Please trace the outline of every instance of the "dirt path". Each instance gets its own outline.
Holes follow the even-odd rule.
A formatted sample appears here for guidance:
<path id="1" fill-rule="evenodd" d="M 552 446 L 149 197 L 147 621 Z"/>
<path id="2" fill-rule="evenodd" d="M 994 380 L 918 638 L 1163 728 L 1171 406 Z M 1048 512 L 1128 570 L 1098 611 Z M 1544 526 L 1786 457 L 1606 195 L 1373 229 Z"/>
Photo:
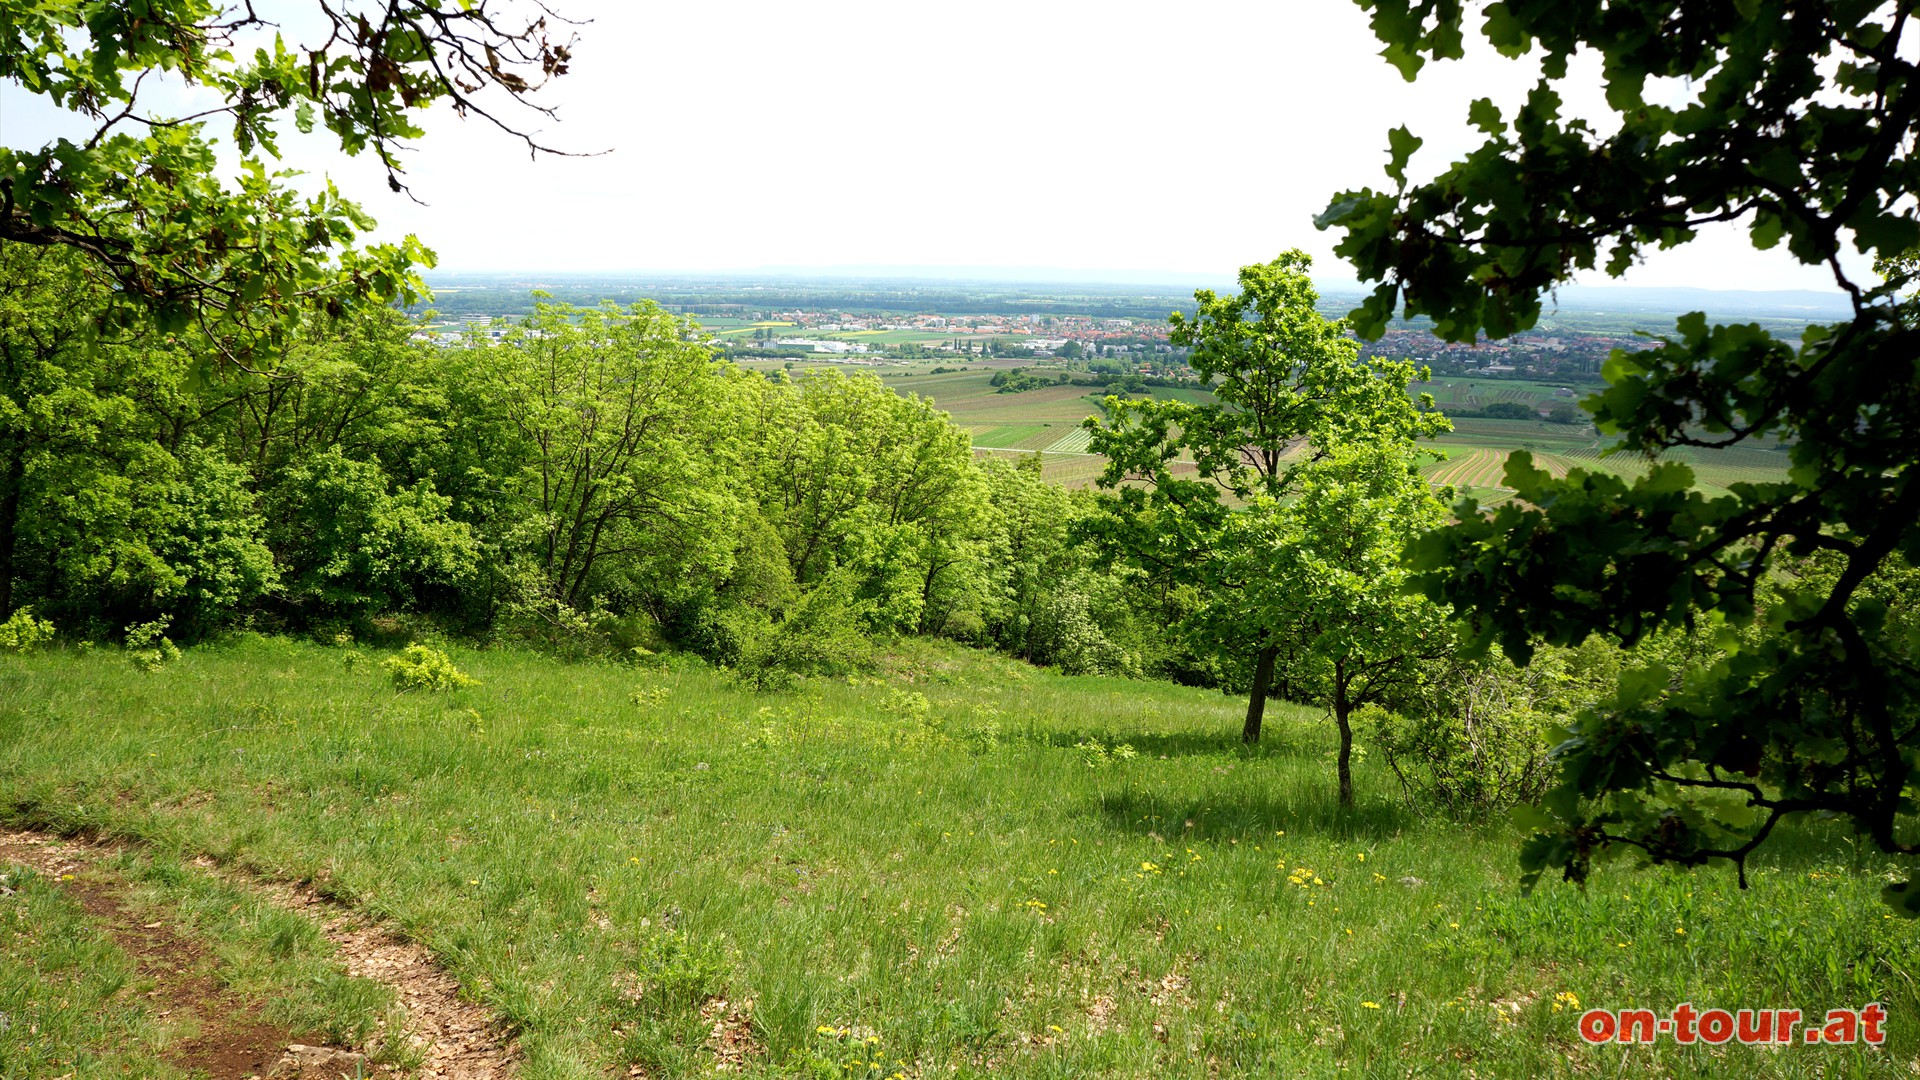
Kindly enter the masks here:
<path id="1" fill-rule="evenodd" d="M 304 912 L 320 923 L 327 938 L 337 947 L 350 975 L 383 983 L 394 989 L 408 1016 L 409 1034 L 424 1053 L 425 1060 L 417 1075 L 424 1080 L 503 1080 L 513 1075 L 517 1056 L 503 1037 L 497 1019 L 481 1005 L 460 999 L 458 981 L 438 966 L 422 946 L 401 939 L 378 926 L 367 923 L 350 909 L 321 897 L 310 888 L 268 884 L 267 889 L 286 906 Z"/>
<path id="2" fill-rule="evenodd" d="M 114 879 L 88 872 L 90 865 L 118 849 L 61 840 L 37 833 L 0 831 L 0 864 L 20 863 L 59 881 L 155 984 L 151 1005 L 161 1018 L 197 1021 L 197 1034 L 170 1047 L 168 1058 L 185 1067 L 203 1070 L 214 1080 L 272 1076 L 292 1080 L 332 1080 L 367 1068 L 364 1056 L 351 1050 L 293 1044 L 285 1030 L 265 1023 L 241 1002 L 221 990 L 206 970 L 207 951 L 158 922 L 142 922 L 125 904 L 126 887 Z M 437 966 L 423 947 L 406 941 L 307 888 L 238 877 L 204 856 L 195 864 L 314 919 L 338 951 L 349 974 L 389 985 L 407 1012 L 407 1036 L 419 1051 L 423 1063 L 414 1075 L 422 1080 L 505 1080 L 514 1074 L 517 1057 L 495 1018 L 482 1006 L 459 999 L 457 980 Z"/>

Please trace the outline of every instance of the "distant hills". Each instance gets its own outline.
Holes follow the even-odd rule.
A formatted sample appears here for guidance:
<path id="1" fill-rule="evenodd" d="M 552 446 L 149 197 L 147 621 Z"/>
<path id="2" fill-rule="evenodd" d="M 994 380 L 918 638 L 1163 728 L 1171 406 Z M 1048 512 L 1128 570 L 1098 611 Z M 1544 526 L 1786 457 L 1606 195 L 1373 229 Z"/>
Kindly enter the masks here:
<path id="1" fill-rule="evenodd" d="M 1698 310 L 1716 318 L 1769 317 L 1825 321 L 1852 318 L 1852 310 L 1845 293 L 1803 290 L 1749 291 L 1677 287 L 1591 286 L 1568 285 L 1544 302 L 1547 311 L 1559 314 L 1654 314 L 1673 315 Z M 1366 290 L 1352 281 L 1316 281 L 1324 296 L 1361 296 Z"/>
<path id="2" fill-rule="evenodd" d="M 977 303 L 989 292 L 1003 303 L 1017 298 L 1031 302 L 1041 297 L 1129 298 L 1157 317 L 1167 305 L 1158 299 L 1185 300 L 1199 287 L 1230 292 L 1236 285 L 1232 275 L 1164 271 L 975 266 L 849 265 L 826 267 L 773 266 L 740 271 L 440 272 L 427 275 L 430 284 L 448 294 L 474 289 L 522 294 L 537 287 L 564 294 L 581 290 L 620 297 L 677 294 L 676 298 L 715 293 L 774 293 L 764 299 L 775 302 L 825 299 L 823 293 L 881 293 L 939 304 L 959 292 Z M 1752 291 L 1654 287 L 1568 285 L 1546 300 L 1547 315 L 1564 317 L 1592 315 L 1669 316 L 1700 310 L 1721 321 L 1757 318 L 1822 321 L 1850 318 L 1851 310 L 1844 293 L 1807 290 Z M 1361 297 L 1368 289 L 1349 279 L 1315 279 L 1325 299 L 1336 302 Z"/>
<path id="3" fill-rule="evenodd" d="M 1845 293 L 1804 290 L 1752 291 L 1679 288 L 1569 286 L 1558 291 L 1559 306 L 1563 311 L 1577 309 L 1671 313 L 1700 310 L 1716 316 L 1799 316 L 1814 320 L 1851 319 L 1852 308 Z"/>

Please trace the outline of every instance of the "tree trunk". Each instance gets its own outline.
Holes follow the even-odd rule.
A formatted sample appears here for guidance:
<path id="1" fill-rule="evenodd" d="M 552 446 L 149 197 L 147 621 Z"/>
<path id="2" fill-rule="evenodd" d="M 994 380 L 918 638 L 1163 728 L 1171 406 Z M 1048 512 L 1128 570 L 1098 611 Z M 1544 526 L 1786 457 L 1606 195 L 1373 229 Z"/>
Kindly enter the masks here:
<path id="1" fill-rule="evenodd" d="M 13 613 L 13 585 L 17 544 L 17 533 L 24 473 L 24 453 L 17 449 L 9 456 L 4 478 L 4 492 L 0 492 L 0 619 L 9 616 Z"/>
<path id="2" fill-rule="evenodd" d="M 1334 709 L 1339 735 L 1339 744 L 1337 766 L 1339 804 L 1344 807 L 1352 807 L 1353 801 L 1351 767 L 1351 756 L 1353 739 L 1350 718 L 1352 707 L 1347 695 L 1346 681 L 1340 664 L 1336 666 Z"/>
<path id="3" fill-rule="evenodd" d="M 1259 742 L 1266 701 L 1271 685 L 1278 647 L 1268 646 L 1261 649 L 1258 653 L 1243 732 L 1243 744 L 1253 744 Z"/>

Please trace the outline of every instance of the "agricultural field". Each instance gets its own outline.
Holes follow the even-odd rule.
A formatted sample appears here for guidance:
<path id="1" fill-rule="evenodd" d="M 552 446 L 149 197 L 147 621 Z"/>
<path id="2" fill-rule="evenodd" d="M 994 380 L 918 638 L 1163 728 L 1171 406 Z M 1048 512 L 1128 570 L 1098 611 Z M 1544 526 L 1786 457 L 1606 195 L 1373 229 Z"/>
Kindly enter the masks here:
<path id="1" fill-rule="evenodd" d="M 1044 449 L 1057 453 L 1087 453 L 1093 436 L 1092 431 L 1083 427 L 1074 430 L 1056 440 Z"/>
<path id="2" fill-rule="evenodd" d="M 727 318 L 707 318 L 698 320 L 700 327 L 710 334 L 723 340 L 734 337 L 749 336 L 762 329 L 769 329 L 777 333 L 788 333 L 795 324 L 790 321 L 764 320 L 747 320 Z"/>
<path id="3" fill-rule="evenodd" d="M 1042 474 L 1073 487 L 1090 486 L 1102 469 L 1098 461 L 1076 462 L 1054 459 L 1053 455 L 1086 454 L 1090 434 L 1077 425 L 1081 418 L 1099 414 L 1100 390 L 1087 387 L 1049 387 L 1017 394 L 1001 394 L 988 383 L 996 368 L 970 365 L 967 370 L 927 374 L 888 373 L 881 376 L 894 389 L 930 398 L 971 431 L 975 447 L 1000 451 L 1044 451 L 1048 456 Z M 1528 450 L 1539 466 L 1560 477 L 1575 467 L 1609 472 L 1631 480 L 1647 472 L 1647 462 L 1627 455 L 1602 456 L 1604 447 L 1590 426 L 1555 424 L 1539 421 L 1461 417 L 1453 419 L 1454 430 L 1433 440 L 1431 446 L 1448 457 L 1423 469 L 1431 482 L 1451 486 L 1457 495 L 1474 497 L 1483 507 L 1496 506 L 1512 496 L 1504 481 L 1505 462 L 1512 450 Z M 1706 495 L 1724 495 L 1733 483 L 1784 480 L 1788 461 L 1781 451 L 1737 448 L 1728 450 L 1691 450 L 1672 455 L 1694 469 L 1698 488 Z M 1500 400 L 1566 400 L 1551 384 L 1458 380 L 1423 385 L 1431 391 L 1483 392 L 1492 387 Z M 1145 395 L 1160 400 L 1211 401 L 1205 390 L 1153 388 Z M 1018 366 L 1018 362 L 996 361 L 995 365 Z"/>
<path id="4" fill-rule="evenodd" d="M 1433 442 L 1442 447 L 1481 446 L 1505 449 L 1528 449 L 1556 452 L 1595 444 L 1596 438 L 1591 426 L 1553 424 L 1542 421 L 1464 417 L 1451 417 L 1453 430 L 1437 437 Z"/>
<path id="5" fill-rule="evenodd" d="M 903 393 L 913 393 L 930 399 L 952 416 L 955 422 L 976 430 L 976 445 L 1006 445 L 981 441 L 978 432 L 997 428 L 1051 424 L 1061 437 L 1070 434 L 1085 417 L 1101 415 L 1100 402 L 1107 392 L 1101 387 L 1065 385 L 1049 386 L 1018 393 L 1002 394 L 989 382 L 998 369 L 1030 365 L 1030 361 L 997 360 L 970 364 L 967 370 L 924 375 L 887 372 L 881 375 L 886 384 Z M 1198 401 L 1212 400 L 1205 391 L 1153 387 L 1133 394 L 1137 398 Z"/>
<path id="6" fill-rule="evenodd" d="M 1005 425 L 990 427 L 976 427 L 972 429 L 972 441 L 977 448 L 992 450 L 1045 450 L 1060 439 L 1061 434 L 1048 424 L 1028 424 L 1024 425 Z"/>
<path id="7" fill-rule="evenodd" d="M 1411 385 L 1410 390 L 1413 394 L 1428 393 L 1441 407 L 1481 408 L 1497 402 L 1512 402 L 1543 408 L 1554 404 L 1575 403 L 1592 391 L 1593 387 L 1569 383 L 1547 383 L 1512 380 L 1451 376 Z"/>
<path id="8" fill-rule="evenodd" d="M 1579 1076 L 1908 1076 L 1920 1049 L 1920 1027 L 1893 1022 L 1886 1047 L 1584 1046 L 1573 1024 L 1583 1006 L 1854 1007 L 1881 1000 L 1898 1019 L 1915 1015 L 1920 926 L 1886 917 L 1877 894 L 1894 867 L 1811 822 L 1775 838 L 1740 891 L 1729 872 L 1603 867 L 1585 890 L 1550 882 L 1529 897 L 1514 884 L 1517 830 L 1501 821 L 1457 822 L 1410 810 L 1384 764 L 1361 761 L 1354 810 L 1334 802 L 1330 726 L 1317 711 L 1274 705 L 1260 748 L 1238 744 L 1239 699 L 1172 684 L 1056 674 L 950 645 L 898 644 L 864 675 L 756 695 L 719 670 L 675 656 L 650 669 L 448 647 L 476 684 L 444 693 L 397 693 L 369 651 L 239 635 L 144 672 L 115 647 L 0 658 L 0 827 L 114 844 L 71 869 L 34 859 L 18 833 L 0 848 L 0 1067 L 8 1076 L 184 1078 L 177 1052 L 198 1033 L 232 1030 L 237 1018 L 307 1044 L 376 1052 L 355 1068 L 403 1076 L 424 1054 L 390 1036 L 415 1022 L 384 982 L 348 970 L 374 930 L 415 945 L 487 1020 L 467 1033 L 528 1080 L 733 1075 L 798 1078 L 1372 1076 Z M 170 1007 L 191 986 L 205 994 L 199 1013 Z M 165 968 L 142 942 L 166 939 Z"/>
<path id="9" fill-rule="evenodd" d="M 1611 474 L 1631 482 L 1645 475 L 1652 466 L 1646 459 L 1624 453 L 1606 454 L 1605 448 L 1590 438 L 1584 446 L 1539 440 L 1522 440 L 1519 446 L 1510 439 L 1464 442 L 1451 435 L 1438 440 L 1448 457 L 1421 470 L 1433 484 L 1451 486 L 1457 495 L 1474 497 L 1484 507 L 1496 505 L 1512 495 L 1503 475 L 1511 451 L 1526 448 L 1532 455 L 1535 466 L 1561 478 L 1574 468 Z M 1722 451 L 1700 450 L 1670 458 L 1685 463 L 1695 473 L 1695 488 L 1710 497 L 1727 494 L 1733 484 L 1778 482 L 1786 480 L 1788 463 L 1782 452 L 1735 449 Z"/>
<path id="10" fill-rule="evenodd" d="M 1015 459 L 1025 458 L 1039 452 L 1041 463 L 1041 475 L 1046 481 L 1070 488 L 1092 488 L 1105 468 L 1106 459 L 1098 455 L 1079 453 L 1053 453 L 1041 451 L 1027 451 L 991 450 L 976 448 L 975 455 Z"/>

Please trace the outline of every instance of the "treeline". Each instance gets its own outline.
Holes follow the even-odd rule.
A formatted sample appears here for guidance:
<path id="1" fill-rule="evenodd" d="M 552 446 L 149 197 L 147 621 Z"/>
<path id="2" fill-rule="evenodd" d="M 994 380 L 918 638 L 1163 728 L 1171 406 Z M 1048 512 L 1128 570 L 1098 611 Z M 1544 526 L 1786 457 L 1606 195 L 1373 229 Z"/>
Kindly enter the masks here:
<path id="1" fill-rule="evenodd" d="M 1200 385 L 1199 379 L 1143 375 L 1135 373 L 1115 373 L 1107 372 L 1085 373 L 1027 368 L 1008 371 L 996 372 L 988 381 L 1000 393 L 1018 393 L 1049 386 L 1068 385 L 1118 389 L 1129 392 L 1138 392 L 1149 387 L 1197 389 Z"/>
<path id="2" fill-rule="evenodd" d="M 64 254 L 6 245 L 0 270 L 0 609 L 51 619 L 63 636 L 106 641 L 159 622 L 184 641 L 236 626 L 299 634 L 407 637 L 429 630 L 485 641 L 526 640 L 571 653 L 690 649 L 762 683 L 849 669 L 877 637 L 934 633 L 1074 670 L 1202 675 L 1165 633 L 1187 598 L 1132 571 L 1107 568 L 1075 536 L 1093 500 L 1042 481 L 1036 463 L 974 459 L 967 434 L 923 398 L 896 395 L 872 375 L 761 376 L 715 358 L 685 321 L 650 303 L 585 310 L 547 303 L 495 340 L 448 348 L 411 341 L 415 324 L 389 309 L 315 318 L 272 348 L 236 355 L 194 335 L 111 337 Z"/>
<path id="3" fill-rule="evenodd" d="M 1581 422 L 1583 416 L 1573 404 L 1565 402 L 1557 403 L 1544 412 L 1531 405 L 1512 401 L 1496 401 L 1477 408 L 1471 406 L 1450 404 L 1441 407 L 1449 417 L 1521 420 L 1530 420 L 1569 425 Z"/>

